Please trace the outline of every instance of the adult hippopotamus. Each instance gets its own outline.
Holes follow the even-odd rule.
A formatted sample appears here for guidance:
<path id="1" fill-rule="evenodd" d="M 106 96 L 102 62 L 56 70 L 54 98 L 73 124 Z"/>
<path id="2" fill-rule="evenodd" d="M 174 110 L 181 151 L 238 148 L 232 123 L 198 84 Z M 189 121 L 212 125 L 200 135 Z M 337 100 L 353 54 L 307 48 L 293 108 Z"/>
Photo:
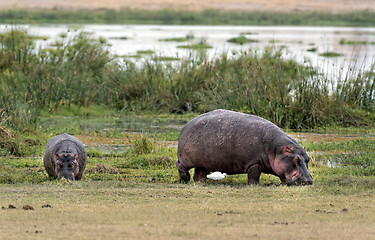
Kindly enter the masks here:
<path id="1" fill-rule="evenodd" d="M 271 122 L 260 117 L 227 110 L 214 110 L 214 111 L 203 114 L 193 119 L 184 126 L 179 135 L 178 142 L 177 160 L 176 164 L 181 182 L 187 183 L 190 179 L 189 169 L 195 168 L 194 179 L 196 181 L 203 180 L 207 181 L 207 174 L 214 171 L 224 172 L 228 174 L 237 174 L 248 173 L 248 184 L 258 183 L 261 173 L 272 174 L 278 176 L 283 183 L 290 185 L 297 185 L 312 184 L 312 177 L 308 170 L 308 163 L 310 159 L 305 150 L 295 140 L 290 137 L 281 129 Z"/>
<path id="2" fill-rule="evenodd" d="M 45 168 L 49 176 L 52 178 L 58 179 L 63 177 L 70 180 L 80 180 L 86 165 L 87 159 L 87 155 L 84 146 L 81 141 L 77 138 L 66 133 L 60 134 L 49 139 L 46 145 L 43 159 Z"/>

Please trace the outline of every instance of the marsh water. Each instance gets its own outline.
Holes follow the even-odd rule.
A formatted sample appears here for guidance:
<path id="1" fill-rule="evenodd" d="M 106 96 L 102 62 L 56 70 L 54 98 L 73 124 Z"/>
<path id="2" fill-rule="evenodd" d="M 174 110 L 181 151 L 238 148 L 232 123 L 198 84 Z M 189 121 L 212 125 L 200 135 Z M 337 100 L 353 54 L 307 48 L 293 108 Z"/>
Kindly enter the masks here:
<path id="1" fill-rule="evenodd" d="M 368 71 L 375 59 L 375 28 L 345 27 L 315 27 L 275 26 L 179 26 L 157 25 L 83 25 L 79 26 L 73 25 L 21 25 L 17 27 L 27 30 L 29 34 L 48 37 L 46 40 L 38 40 L 37 45 L 41 47 L 49 47 L 63 34 L 68 38 L 80 31 L 90 32 L 95 37 L 102 37 L 108 40 L 110 52 L 119 56 L 139 56 L 139 51 L 153 51 L 156 56 L 176 58 L 185 58 L 195 53 L 191 50 L 178 47 L 204 41 L 211 46 L 207 51 L 207 56 L 214 58 L 223 53 L 234 55 L 242 51 L 262 52 L 268 46 L 275 47 L 282 50 L 284 57 L 296 60 L 302 64 L 315 67 L 332 79 L 342 78 L 356 74 L 358 70 Z M 243 36 L 256 41 L 242 45 L 226 42 L 231 38 L 239 37 Z M 189 42 L 165 41 L 160 40 L 175 38 L 183 38 L 190 36 Z M 324 57 L 319 55 L 327 52 L 333 52 L 341 55 L 336 57 Z M 151 56 L 142 54 L 141 58 L 133 58 L 134 61 L 141 62 Z M 15 26 L 0 25 L 1 33 Z"/>
<path id="2" fill-rule="evenodd" d="M 103 136 L 110 136 L 112 137 L 121 136 L 125 133 L 138 134 L 158 134 L 178 136 L 179 133 L 182 128 L 189 120 L 177 116 L 175 117 L 155 117 L 136 115 L 127 115 L 129 116 L 113 117 L 45 117 L 40 120 L 39 129 L 46 131 L 55 131 L 83 133 L 93 133 L 90 135 L 99 135 L 96 137 L 81 136 L 80 139 L 84 142 L 87 149 L 93 149 L 102 153 L 121 153 L 127 151 L 132 145 L 128 143 L 120 140 L 114 142 L 113 140 L 108 141 L 108 137 L 100 137 Z M 170 147 L 177 147 L 177 143 L 164 141 L 163 143 L 168 145 Z"/>

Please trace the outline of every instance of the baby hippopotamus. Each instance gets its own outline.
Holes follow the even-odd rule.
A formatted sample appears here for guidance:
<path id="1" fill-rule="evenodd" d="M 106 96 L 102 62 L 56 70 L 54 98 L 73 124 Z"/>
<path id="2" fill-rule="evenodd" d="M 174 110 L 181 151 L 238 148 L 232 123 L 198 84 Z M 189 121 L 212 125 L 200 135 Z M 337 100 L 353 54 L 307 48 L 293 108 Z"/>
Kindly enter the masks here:
<path id="1" fill-rule="evenodd" d="M 184 126 L 179 135 L 178 142 L 177 160 L 176 164 L 181 182 L 187 183 L 190 179 L 189 169 L 195 168 L 194 177 L 195 182 L 201 180 L 207 181 L 207 175 L 211 172 L 218 171 L 227 173 L 228 175 L 246 173 L 248 174 L 248 184 L 258 183 L 261 173 L 272 174 L 278 176 L 283 183 L 290 185 L 303 185 L 312 184 L 312 177 L 308 170 L 308 163 L 310 159 L 305 150 L 295 140 L 290 137 L 281 129 L 271 122 L 260 117 L 227 110 L 214 110 L 214 111 L 203 114 L 193 119 Z"/>
<path id="2" fill-rule="evenodd" d="M 46 145 L 43 159 L 45 168 L 48 174 L 52 178 L 59 179 L 63 177 L 69 180 L 80 180 L 86 165 L 87 159 L 87 155 L 84 146 L 81 141 L 77 138 L 66 133 L 60 134 L 49 139 Z"/>

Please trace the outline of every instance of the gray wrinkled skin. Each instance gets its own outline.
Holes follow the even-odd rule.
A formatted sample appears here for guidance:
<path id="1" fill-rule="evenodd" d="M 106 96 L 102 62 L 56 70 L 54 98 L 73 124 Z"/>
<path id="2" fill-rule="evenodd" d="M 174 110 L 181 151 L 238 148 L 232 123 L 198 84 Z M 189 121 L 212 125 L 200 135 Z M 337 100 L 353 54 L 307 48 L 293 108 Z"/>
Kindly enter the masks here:
<path id="1" fill-rule="evenodd" d="M 207 176 L 210 172 L 219 171 L 230 175 L 248 173 L 248 184 L 258 183 L 261 173 L 273 174 L 279 177 L 283 184 L 296 185 L 312 184 L 312 178 L 308 170 L 308 163 L 310 159 L 305 150 L 293 139 L 286 135 L 284 131 L 271 122 L 260 117 L 227 110 L 216 110 L 201 115 L 191 120 L 181 131 L 179 136 L 178 145 L 177 160 L 176 165 L 179 172 L 180 181 L 185 183 L 190 180 L 189 169 L 195 168 L 194 181 L 207 180 Z"/>
<path id="2" fill-rule="evenodd" d="M 81 141 L 77 138 L 66 133 L 56 136 L 52 137 L 47 143 L 45 149 L 43 159 L 45 168 L 47 172 L 50 177 L 55 179 L 64 178 L 71 180 L 80 180 L 86 165 L 87 159 L 87 155 L 84 146 Z"/>

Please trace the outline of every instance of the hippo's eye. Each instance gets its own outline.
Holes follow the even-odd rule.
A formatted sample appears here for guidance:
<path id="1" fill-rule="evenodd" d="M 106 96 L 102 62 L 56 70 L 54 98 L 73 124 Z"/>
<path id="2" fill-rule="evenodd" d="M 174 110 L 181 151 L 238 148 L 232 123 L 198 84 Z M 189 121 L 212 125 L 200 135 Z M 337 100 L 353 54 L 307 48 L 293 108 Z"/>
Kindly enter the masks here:
<path id="1" fill-rule="evenodd" d="M 297 156 L 296 155 L 293 159 L 293 161 L 295 164 L 299 164 L 300 162 L 300 158 Z"/>
<path id="2" fill-rule="evenodd" d="M 71 162 L 70 165 L 71 168 L 74 168 L 75 164 L 74 162 Z"/>
<path id="3" fill-rule="evenodd" d="M 62 164 L 61 163 L 57 163 L 57 168 L 60 169 L 62 168 Z"/>

